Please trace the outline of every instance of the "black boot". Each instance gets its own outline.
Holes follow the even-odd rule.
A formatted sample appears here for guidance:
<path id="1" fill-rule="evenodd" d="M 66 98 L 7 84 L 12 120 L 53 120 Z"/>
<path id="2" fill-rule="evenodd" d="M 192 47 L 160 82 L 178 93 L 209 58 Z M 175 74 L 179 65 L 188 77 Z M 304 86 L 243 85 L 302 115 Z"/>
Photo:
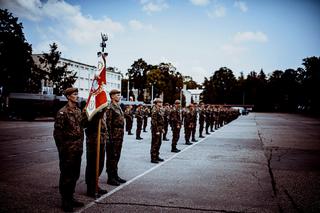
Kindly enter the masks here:
<path id="1" fill-rule="evenodd" d="M 74 209 L 72 208 L 74 207 L 73 204 L 72 198 L 63 198 L 62 201 L 62 208 L 64 212 L 73 212 Z"/>
<path id="2" fill-rule="evenodd" d="M 175 147 L 177 146 L 172 146 L 171 152 L 177 153 L 181 151 Z"/>
<path id="3" fill-rule="evenodd" d="M 115 177 L 109 177 L 107 183 L 107 184 L 115 186 L 119 186 L 120 184 L 116 179 Z"/>
<path id="4" fill-rule="evenodd" d="M 192 140 L 192 142 L 198 142 L 198 139 L 197 141 L 194 137 Z"/>
<path id="5" fill-rule="evenodd" d="M 131 132 L 131 130 L 129 130 L 128 133 L 128 135 L 133 135 Z"/>
<path id="6" fill-rule="evenodd" d="M 73 207 L 83 207 L 84 205 L 84 203 L 79 201 L 74 198 L 72 198 L 72 203 Z"/>
<path id="7" fill-rule="evenodd" d="M 206 138 L 202 135 L 200 135 L 199 138 Z"/>
<path id="8" fill-rule="evenodd" d="M 192 145 L 193 144 L 189 141 L 185 141 L 187 142 L 184 144 L 188 145 Z"/>

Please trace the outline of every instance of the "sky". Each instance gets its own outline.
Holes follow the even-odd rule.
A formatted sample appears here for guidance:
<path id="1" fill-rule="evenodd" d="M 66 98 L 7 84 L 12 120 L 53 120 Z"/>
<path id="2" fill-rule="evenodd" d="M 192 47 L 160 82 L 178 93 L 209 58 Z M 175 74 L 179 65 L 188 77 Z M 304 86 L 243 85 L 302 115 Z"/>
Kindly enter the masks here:
<path id="1" fill-rule="evenodd" d="M 237 77 L 242 72 L 246 75 L 252 71 L 258 72 L 262 69 L 267 75 L 276 70 L 296 69 L 302 66 L 303 58 L 320 55 L 320 1 L 312 0 L 99 0 L 76 0 L 0 0 L 1 9 L 8 9 L 23 24 L 26 41 L 32 45 L 34 54 L 49 52 L 49 44 L 58 43 L 58 50 L 62 52 L 62 57 L 91 65 L 97 65 L 97 51 L 101 51 L 99 45 L 101 41 L 100 33 L 107 33 L 109 38 L 106 50 L 109 54 L 107 61 L 108 66 L 117 67 L 124 75 L 136 59 L 142 58 L 149 64 L 171 63 L 177 70 L 185 76 L 191 76 L 196 82 L 201 83 L 221 67 L 229 67 Z"/>

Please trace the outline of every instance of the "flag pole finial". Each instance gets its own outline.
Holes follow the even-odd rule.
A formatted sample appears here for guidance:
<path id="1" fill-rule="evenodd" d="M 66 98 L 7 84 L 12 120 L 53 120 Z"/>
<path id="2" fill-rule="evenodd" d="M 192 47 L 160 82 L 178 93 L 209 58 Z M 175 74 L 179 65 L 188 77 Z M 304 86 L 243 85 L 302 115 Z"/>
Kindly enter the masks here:
<path id="1" fill-rule="evenodd" d="M 106 42 L 108 39 L 108 38 L 107 34 L 105 34 L 101 33 L 101 37 L 102 41 L 100 44 L 100 46 L 102 49 L 102 53 L 104 53 L 104 48 L 106 48 Z"/>

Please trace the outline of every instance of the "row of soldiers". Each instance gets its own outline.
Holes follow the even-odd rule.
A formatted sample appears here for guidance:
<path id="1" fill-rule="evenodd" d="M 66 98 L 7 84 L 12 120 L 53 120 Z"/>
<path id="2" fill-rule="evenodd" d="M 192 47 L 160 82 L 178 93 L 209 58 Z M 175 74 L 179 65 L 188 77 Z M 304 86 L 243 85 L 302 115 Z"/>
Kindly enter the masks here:
<path id="1" fill-rule="evenodd" d="M 234 109 L 218 105 L 205 105 L 202 101 L 199 105 L 195 104 L 191 104 L 181 109 L 181 104 L 179 100 L 176 100 L 174 106 L 171 106 L 167 103 L 162 106 L 162 100 L 158 98 L 154 100 L 154 104 L 155 104 L 151 110 L 151 129 L 157 128 L 159 124 L 161 131 L 156 132 L 161 135 L 160 142 L 156 142 L 161 144 L 161 140 L 166 141 L 170 141 L 167 137 L 169 125 L 172 130 L 172 147 L 171 152 L 179 152 L 180 150 L 176 148 L 180 135 L 180 128 L 184 125 L 185 144 L 190 146 L 193 142 L 197 142 L 196 135 L 197 124 L 199 124 L 199 138 L 204 138 L 204 129 L 206 135 L 208 135 L 215 130 L 235 119 L 240 115 L 239 111 Z M 133 108 L 130 104 L 125 110 L 126 128 L 128 135 L 133 135 L 131 131 L 134 117 L 135 116 L 137 120 L 136 137 L 137 140 L 142 140 L 141 133 L 143 126 L 143 132 L 147 132 L 146 129 L 150 112 L 148 106 L 139 105 L 133 113 Z M 162 160 L 157 154 L 153 154 L 160 151 L 151 149 L 151 163 L 157 163 Z M 152 142 L 159 139 L 158 135 L 152 135 Z"/>

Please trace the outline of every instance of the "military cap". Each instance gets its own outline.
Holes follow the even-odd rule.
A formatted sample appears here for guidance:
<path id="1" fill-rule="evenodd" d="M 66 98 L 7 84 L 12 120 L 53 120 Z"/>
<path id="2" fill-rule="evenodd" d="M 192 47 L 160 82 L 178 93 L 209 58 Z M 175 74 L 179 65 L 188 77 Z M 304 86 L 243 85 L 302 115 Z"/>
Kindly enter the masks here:
<path id="1" fill-rule="evenodd" d="M 175 103 L 176 104 L 180 104 L 181 103 L 180 100 L 176 100 Z"/>
<path id="2" fill-rule="evenodd" d="M 78 88 L 77 88 L 69 87 L 71 88 L 67 88 L 64 92 L 64 95 L 67 96 L 68 96 L 75 92 L 78 92 Z"/>
<path id="3" fill-rule="evenodd" d="M 120 94 L 121 93 L 120 90 L 116 89 L 112 89 L 109 93 L 110 97 L 111 96 L 115 94 Z"/>
<path id="4" fill-rule="evenodd" d="M 155 98 L 153 102 L 156 103 L 162 103 L 163 102 L 162 99 L 159 98 Z"/>

